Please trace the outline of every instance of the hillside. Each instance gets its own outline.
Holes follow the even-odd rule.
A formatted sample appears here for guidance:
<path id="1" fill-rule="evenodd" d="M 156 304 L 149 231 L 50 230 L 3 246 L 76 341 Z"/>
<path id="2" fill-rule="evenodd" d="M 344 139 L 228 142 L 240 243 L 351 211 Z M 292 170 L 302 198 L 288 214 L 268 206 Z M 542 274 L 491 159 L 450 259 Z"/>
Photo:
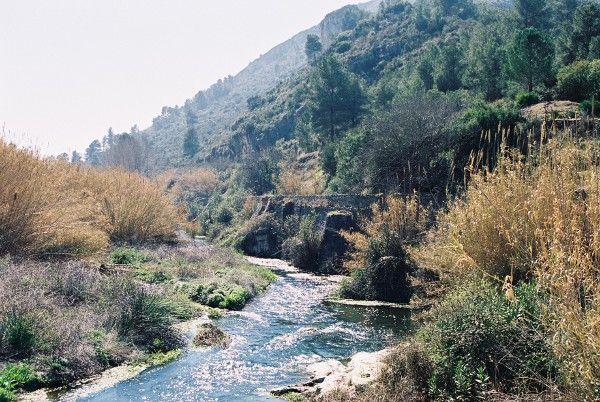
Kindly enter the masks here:
<path id="1" fill-rule="evenodd" d="M 380 0 L 375 0 L 356 6 L 346 6 L 327 15 L 319 25 L 310 28 L 300 33 L 261 56 L 238 74 L 221 80 L 206 90 L 198 92 L 193 98 L 186 100 L 182 107 L 164 107 L 161 115 L 155 118 L 151 127 L 141 132 L 150 147 L 151 167 L 158 169 L 189 164 L 195 162 L 184 159 L 182 151 L 183 138 L 188 128 L 193 127 L 199 138 L 201 151 L 209 149 L 220 141 L 221 132 L 231 126 L 240 115 L 248 109 L 247 101 L 249 97 L 262 95 L 282 80 L 286 79 L 307 65 L 307 60 L 304 49 L 307 35 L 318 35 L 325 49 L 329 47 L 339 33 L 353 28 L 359 20 L 377 9 Z"/>

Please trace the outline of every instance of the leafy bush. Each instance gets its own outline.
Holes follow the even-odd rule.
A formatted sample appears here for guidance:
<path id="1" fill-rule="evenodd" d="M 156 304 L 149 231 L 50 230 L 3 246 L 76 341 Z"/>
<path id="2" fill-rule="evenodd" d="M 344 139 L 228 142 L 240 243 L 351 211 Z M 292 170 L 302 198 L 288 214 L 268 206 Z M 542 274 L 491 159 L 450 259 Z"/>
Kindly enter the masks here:
<path id="1" fill-rule="evenodd" d="M 485 282 L 471 282 L 449 295 L 434 313 L 435 321 L 423 330 L 422 335 L 433 358 L 434 370 L 430 379 L 430 391 L 436 399 L 463 399 L 484 398 L 487 391 L 493 388 L 502 392 L 517 394 L 550 390 L 558 377 L 558 361 L 553 353 L 549 335 L 542 322 L 543 307 L 546 303 L 546 295 L 534 284 L 523 284 L 515 287 L 516 302 L 511 301 L 503 294 L 498 293 L 497 288 Z"/>
<path id="2" fill-rule="evenodd" d="M 15 307 L 5 315 L 0 323 L 0 344 L 2 352 L 10 355 L 14 355 L 22 357 L 27 356 L 32 352 L 36 344 L 37 337 L 34 317 L 30 314 L 17 311 Z"/>
<path id="3" fill-rule="evenodd" d="M 557 76 L 557 92 L 559 97 L 566 100 L 579 101 L 590 99 L 595 96 L 597 100 L 600 96 L 600 59 L 588 61 L 584 60 L 575 62 L 560 69 Z"/>
<path id="4" fill-rule="evenodd" d="M 529 106 L 536 104 L 540 102 L 540 98 L 538 94 L 534 92 L 522 92 L 516 95 L 516 102 L 519 107 L 521 108 Z"/>
<path id="5" fill-rule="evenodd" d="M 35 388 L 39 383 L 40 379 L 31 365 L 22 362 L 20 363 L 11 363 L 5 366 L 3 370 L 0 373 L 0 386 L 12 390 L 16 389 L 31 390 Z"/>
<path id="6" fill-rule="evenodd" d="M 580 103 L 580 109 L 590 115 L 591 115 L 593 111 L 597 117 L 600 113 L 600 101 L 596 100 L 592 103 L 592 100 L 586 100 Z"/>
<path id="7" fill-rule="evenodd" d="M 405 256 L 400 257 L 384 257 L 364 268 L 360 269 L 354 271 L 350 280 L 345 281 L 340 289 L 340 296 L 348 298 L 362 300 L 375 300 L 402 303 L 409 303 L 412 292 L 408 275 L 410 270 L 410 266 Z"/>
<path id="8" fill-rule="evenodd" d="M 40 379 L 31 366 L 25 363 L 16 363 L 18 364 L 9 363 L 0 373 L 0 402 L 9 402 L 16 399 L 15 390 L 33 390 L 39 384 Z"/>
<path id="9" fill-rule="evenodd" d="M 310 215 L 304 217 L 300 220 L 297 233 L 293 236 L 285 241 L 282 246 L 284 258 L 288 259 L 294 266 L 304 270 L 314 271 L 318 268 L 322 235 L 318 225 L 317 217 L 314 215 Z"/>
<path id="10" fill-rule="evenodd" d="M 131 248 L 118 248 L 111 252 L 110 256 L 111 260 L 114 264 L 125 265 L 137 265 L 148 261 L 148 257 L 141 252 L 135 249 Z"/>

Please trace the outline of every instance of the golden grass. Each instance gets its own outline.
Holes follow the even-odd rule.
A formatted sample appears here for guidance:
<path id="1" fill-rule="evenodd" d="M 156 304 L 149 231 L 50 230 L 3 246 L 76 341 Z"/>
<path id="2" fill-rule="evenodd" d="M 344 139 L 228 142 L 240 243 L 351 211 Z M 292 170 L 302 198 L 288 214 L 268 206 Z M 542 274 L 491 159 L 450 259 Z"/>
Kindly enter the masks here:
<path id="1" fill-rule="evenodd" d="M 345 268 L 352 270 L 368 266 L 369 240 L 392 234 L 403 241 L 407 245 L 412 244 L 425 232 L 430 221 L 430 208 L 422 204 L 418 196 L 414 194 L 408 197 L 401 197 L 391 196 L 387 198 L 384 206 L 376 203 L 372 205 L 372 215 L 370 219 L 364 219 L 361 223 L 361 232 L 346 232 L 342 233 L 345 239 L 351 244 L 354 251 L 345 263 Z"/>
<path id="2" fill-rule="evenodd" d="M 178 170 L 174 169 L 163 173 L 157 177 L 157 181 L 165 190 L 170 192 L 176 196 L 186 192 L 194 192 L 206 195 L 210 195 L 218 185 L 219 181 L 217 173 L 213 170 L 209 168 L 193 168 L 195 169 Z"/>
<path id="3" fill-rule="evenodd" d="M 475 269 L 501 282 L 504 276 L 514 273 L 516 279 L 533 278 L 549 293 L 548 328 L 554 333 L 553 342 L 557 354 L 564 363 L 566 380 L 579 395 L 590 397 L 600 392 L 600 145 L 597 140 L 574 140 L 565 135 L 550 140 L 524 157 L 503 148 L 498 165 L 493 171 L 482 169 L 473 172 L 465 197 L 451 204 L 448 211 L 440 216 L 440 234 L 445 248 L 453 260 L 453 268 L 458 276 Z"/>
<path id="4" fill-rule="evenodd" d="M 0 140 L 0 255 L 8 253 L 17 255 L 45 253 L 70 254 L 91 254 L 107 247 L 110 240 L 125 241 L 167 240 L 173 238 L 177 222 L 177 216 L 167 196 L 153 183 L 139 175 L 118 170 L 98 170 L 54 160 L 40 158 L 36 153 L 7 144 Z"/>

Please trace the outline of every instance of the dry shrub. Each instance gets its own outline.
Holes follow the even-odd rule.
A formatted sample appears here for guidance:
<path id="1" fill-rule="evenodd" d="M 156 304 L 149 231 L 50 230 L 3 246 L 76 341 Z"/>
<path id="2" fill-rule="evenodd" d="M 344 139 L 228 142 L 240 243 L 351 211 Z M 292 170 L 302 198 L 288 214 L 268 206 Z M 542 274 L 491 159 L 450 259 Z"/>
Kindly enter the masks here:
<path id="1" fill-rule="evenodd" d="M 564 363 L 566 380 L 581 397 L 594 398 L 600 395 L 600 262 L 600 146 L 596 140 L 574 141 L 556 137 L 524 158 L 505 151 L 495 170 L 474 172 L 465 198 L 451 205 L 447 214 L 441 219 L 447 235 L 448 248 L 453 251 L 457 273 L 474 268 L 499 279 L 514 272 L 517 278 L 534 277 L 549 293 L 548 327 L 553 330 L 555 351 Z"/>
<path id="2" fill-rule="evenodd" d="M 96 197 L 101 200 L 101 209 L 107 223 L 106 230 L 112 240 L 117 241 L 137 242 L 152 241 L 170 241 L 174 239 L 178 220 L 178 215 L 169 197 L 160 189 L 158 185 L 135 173 L 114 169 L 115 170 L 98 171 L 90 172 L 97 177 L 94 178 Z"/>
<path id="3" fill-rule="evenodd" d="M 163 185 L 165 190 L 177 192 L 178 191 L 192 191 L 209 195 L 215 189 L 219 182 L 218 174 L 214 170 L 207 168 L 194 168 L 196 169 L 178 170 L 171 170 L 164 173 L 157 178 L 157 181 Z"/>
<path id="4" fill-rule="evenodd" d="M 303 164 L 297 162 L 292 163 L 282 163 L 280 167 L 281 172 L 278 176 L 277 188 L 277 193 L 287 195 L 309 195 L 322 194 L 325 188 L 325 181 L 323 173 L 319 168 L 309 163 Z"/>
<path id="5" fill-rule="evenodd" d="M 0 254 L 11 253 L 28 253 L 44 251 L 85 252 L 96 251 L 107 246 L 107 235 L 101 230 L 102 222 L 97 204 L 84 192 L 75 190 L 72 186 L 72 179 L 76 174 L 76 167 L 70 166 L 63 162 L 42 160 L 33 152 L 19 149 L 0 141 Z"/>
<path id="6" fill-rule="evenodd" d="M 109 239 L 130 241 L 163 240 L 173 237 L 177 220 L 175 211 L 169 200 L 158 187 L 139 175 L 118 170 L 98 170 L 54 160 L 42 159 L 36 153 L 7 144 L 0 140 L 0 255 L 8 253 L 17 254 L 48 253 L 73 254 L 89 254 L 107 248 Z"/>
<path id="7" fill-rule="evenodd" d="M 384 205 L 376 204 L 372 205 L 372 217 L 361 222 L 361 232 L 344 232 L 343 236 L 351 244 L 354 251 L 345 265 L 346 269 L 353 270 L 366 267 L 370 263 L 375 263 L 377 259 L 373 254 L 384 254 L 377 257 L 394 256 L 403 250 L 391 250 L 391 248 L 400 248 L 406 245 L 413 244 L 423 235 L 431 221 L 431 211 L 429 207 L 423 205 L 417 195 L 414 194 L 408 197 L 398 197 L 394 196 L 388 197 Z M 374 248 L 383 250 L 374 250 Z"/>

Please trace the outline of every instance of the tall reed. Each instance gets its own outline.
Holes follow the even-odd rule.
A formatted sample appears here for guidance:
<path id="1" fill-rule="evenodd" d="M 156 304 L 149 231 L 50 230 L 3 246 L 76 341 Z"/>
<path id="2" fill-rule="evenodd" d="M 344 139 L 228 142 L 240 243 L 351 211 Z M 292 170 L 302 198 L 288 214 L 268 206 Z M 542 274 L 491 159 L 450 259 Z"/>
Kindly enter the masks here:
<path id="1" fill-rule="evenodd" d="M 177 214 L 169 199 L 158 186 L 142 176 L 120 170 L 99 170 L 49 159 L 43 159 L 33 151 L 21 149 L 0 140 L 0 255 L 8 253 L 18 255 L 43 253 L 74 254 L 87 254 L 96 252 L 108 246 L 109 241 L 134 241 L 167 240 L 174 237 L 177 221 Z"/>
<path id="2" fill-rule="evenodd" d="M 547 310 L 547 326 L 553 335 L 552 340 L 556 352 L 563 362 L 565 380 L 574 392 L 584 398 L 597 398 L 600 394 L 600 276 L 600 144 L 596 139 L 575 139 L 568 131 L 549 138 L 542 132 L 541 141 L 536 145 L 530 144 L 526 154 L 501 146 L 496 166 L 491 170 L 474 164 L 469 176 L 468 188 L 464 197 L 450 205 L 447 213 L 441 214 L 440 223 L 448 250 L 452 250 L 457 274 L 475 269 L 501 282 L 506 275 L 516 280 L 533 278 L 549 295 Z"/>

